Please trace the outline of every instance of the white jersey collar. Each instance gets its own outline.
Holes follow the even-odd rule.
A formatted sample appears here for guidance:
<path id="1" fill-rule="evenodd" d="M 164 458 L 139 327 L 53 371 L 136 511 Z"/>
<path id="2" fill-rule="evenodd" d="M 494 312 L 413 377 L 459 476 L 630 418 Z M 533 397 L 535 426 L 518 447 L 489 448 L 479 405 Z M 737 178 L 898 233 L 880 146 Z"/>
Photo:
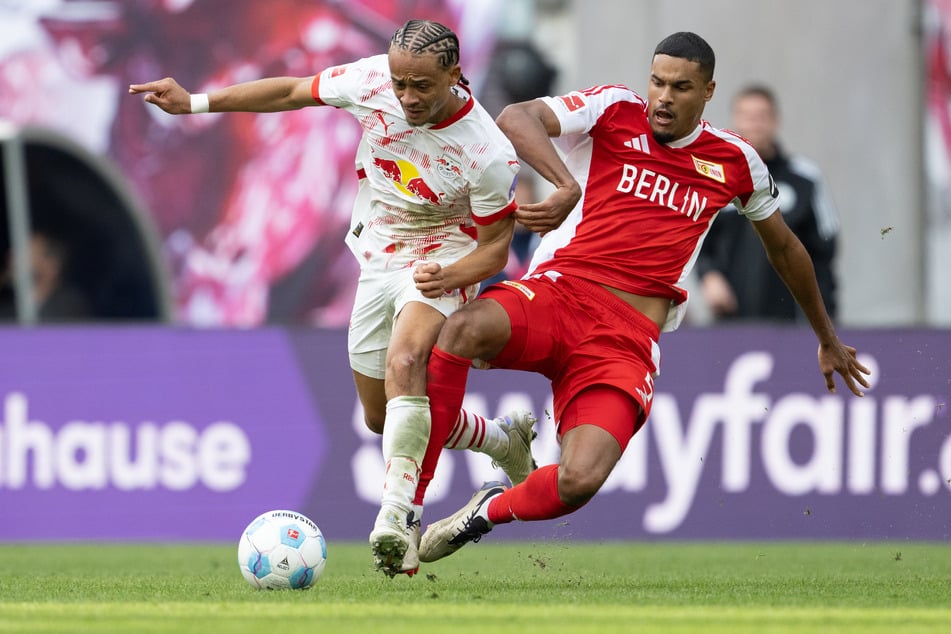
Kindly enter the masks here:
<path id="1" fill-rule="evenodd" d="M 699 137 L 703 129 L 703 124 L 698 124 L 696 128 L 690 134 L 686 136 L 666 144 L 668 147 L 676 149 L 683 148 L 691 144 Z"/>

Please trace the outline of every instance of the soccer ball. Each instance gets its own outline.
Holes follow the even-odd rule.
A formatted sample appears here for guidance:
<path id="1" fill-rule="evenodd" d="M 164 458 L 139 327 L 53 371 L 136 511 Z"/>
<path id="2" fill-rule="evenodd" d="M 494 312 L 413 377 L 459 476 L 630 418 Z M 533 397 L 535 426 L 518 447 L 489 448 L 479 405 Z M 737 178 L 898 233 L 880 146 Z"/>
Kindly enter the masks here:
<path id="1" fill-rule="evenodd" d="M 300 513 L 288 510 L 273 510 L 258 516 L 245 528 L 238 546 L 238 562 L 244 578 L 254 587 L 260 589 L 305 589 L 311 587 L 320 578 L 326 563 L 327 553 L 325 539 L 315 523 Z"/>

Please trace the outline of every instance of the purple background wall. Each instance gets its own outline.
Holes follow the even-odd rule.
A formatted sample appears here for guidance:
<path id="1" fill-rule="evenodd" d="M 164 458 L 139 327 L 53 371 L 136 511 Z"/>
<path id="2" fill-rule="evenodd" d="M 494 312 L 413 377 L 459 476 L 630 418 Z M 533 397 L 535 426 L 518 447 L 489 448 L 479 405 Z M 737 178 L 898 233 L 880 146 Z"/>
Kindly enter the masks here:
<path id="1" fill-rule="evenodd" d="M 263 329 L 214 331 L 131 327 L 0 329 L 0 540 L 97 539 L 160 540 L 232 540 L 255 515 L 273 508 L 295 508 L 314 519 L 330 539 L 365 539 L 375 515 L 382 475 L 378 438 L 364 430 L 347 361 L 344 331 Z M 904 330 L 846 331 L 843 336 L 875 370 L 873 389 L 862 399 L 854 398 L 839 381 L 838 394 L 828 395 L 815 363 L 815 341 L 810 331 L 749 326 L 735 329 L 687 329 L 664 338 L 662 367 L 651 418 L 595 501 L 563 521 L 506 526 L 497 538 L 945 539 L 951 534 L 951 360 L 951 332 Z M 557 461 L 557 445 L 545 413 L 551 408 L 548 384 L 542 377 L 506 371 L 472 372 L 467 407 L 493 417 L 517 406 L 533 407 L 540 419 L 534 451 L 541 464 Z M 466 452 L 445 452 L 428 500 L 424 522 L 454 511 L 482 481 L 496 476 L 486 457 Z"/>

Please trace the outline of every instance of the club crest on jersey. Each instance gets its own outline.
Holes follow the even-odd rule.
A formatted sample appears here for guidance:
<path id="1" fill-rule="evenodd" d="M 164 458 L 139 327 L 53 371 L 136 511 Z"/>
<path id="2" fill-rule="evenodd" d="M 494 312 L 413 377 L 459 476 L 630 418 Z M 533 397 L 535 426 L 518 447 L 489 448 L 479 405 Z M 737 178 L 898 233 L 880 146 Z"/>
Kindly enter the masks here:
<path id="1" fill-rule="evenodd" d="M 723 165 L 699 159 L 691 155 L 696 171 L 705 176 L 721 183 L 725 183 L 725 174 Z"/>
<path id="2" fill-rule="evenodd" d="M 448 179 L 453 179 L 462 176 L 462 168 L 455 162 L 442 155 L 434 160 L 438 173 L 442 176 Z"/>

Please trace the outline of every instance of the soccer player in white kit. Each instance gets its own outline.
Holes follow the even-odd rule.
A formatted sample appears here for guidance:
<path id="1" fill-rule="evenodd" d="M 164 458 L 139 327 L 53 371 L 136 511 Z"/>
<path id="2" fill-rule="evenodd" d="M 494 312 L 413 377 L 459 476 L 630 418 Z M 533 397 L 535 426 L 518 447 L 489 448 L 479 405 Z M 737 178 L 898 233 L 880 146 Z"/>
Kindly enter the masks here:
<path id="1" fill-rule="evenodd" d="M 446 317 L 475 297 L 481 281 L 501 271 L 507 261 L 516 207 L 514 196 L 519 166 L 513 147 L 468 90 L 459 65 L 459 42 L 452 30 L 432 21 L 410 20 L 393 35 L 388 53 L 333 67 L 307 78 L 269 78 L 233 85 L 209 94 L 189 94 L 171 78 L 130 86 L 130 93 L 146 93 L 145 100 L 173 114 L 238 111 L 269 112 L 324 105 L 342 108 L 354 116 L 364 129 L 355 160 L 359 186 L 347 242 L 362 267 L 349 329 L 348 345 L 351 368 L 369 429 L 382 433 L 386 475 L 380 511 L 369 539 L 377 568 L 389 575 L 416 573 L 423 495 L 434 470 L 441 445 L 426 452 L 430 429 L 429 399 L 426 395 L 427 359 Z M 534 417 L 525 411 L 490 421 L 460 409 L 447 447 L 474 449 L 489 454 L 516 485 L 535 467 L 530 450 Z M 439 274 L 429 276 L 425 294 L 414 285 L 413 271 L 423 261 L 439 264 Z"/>

